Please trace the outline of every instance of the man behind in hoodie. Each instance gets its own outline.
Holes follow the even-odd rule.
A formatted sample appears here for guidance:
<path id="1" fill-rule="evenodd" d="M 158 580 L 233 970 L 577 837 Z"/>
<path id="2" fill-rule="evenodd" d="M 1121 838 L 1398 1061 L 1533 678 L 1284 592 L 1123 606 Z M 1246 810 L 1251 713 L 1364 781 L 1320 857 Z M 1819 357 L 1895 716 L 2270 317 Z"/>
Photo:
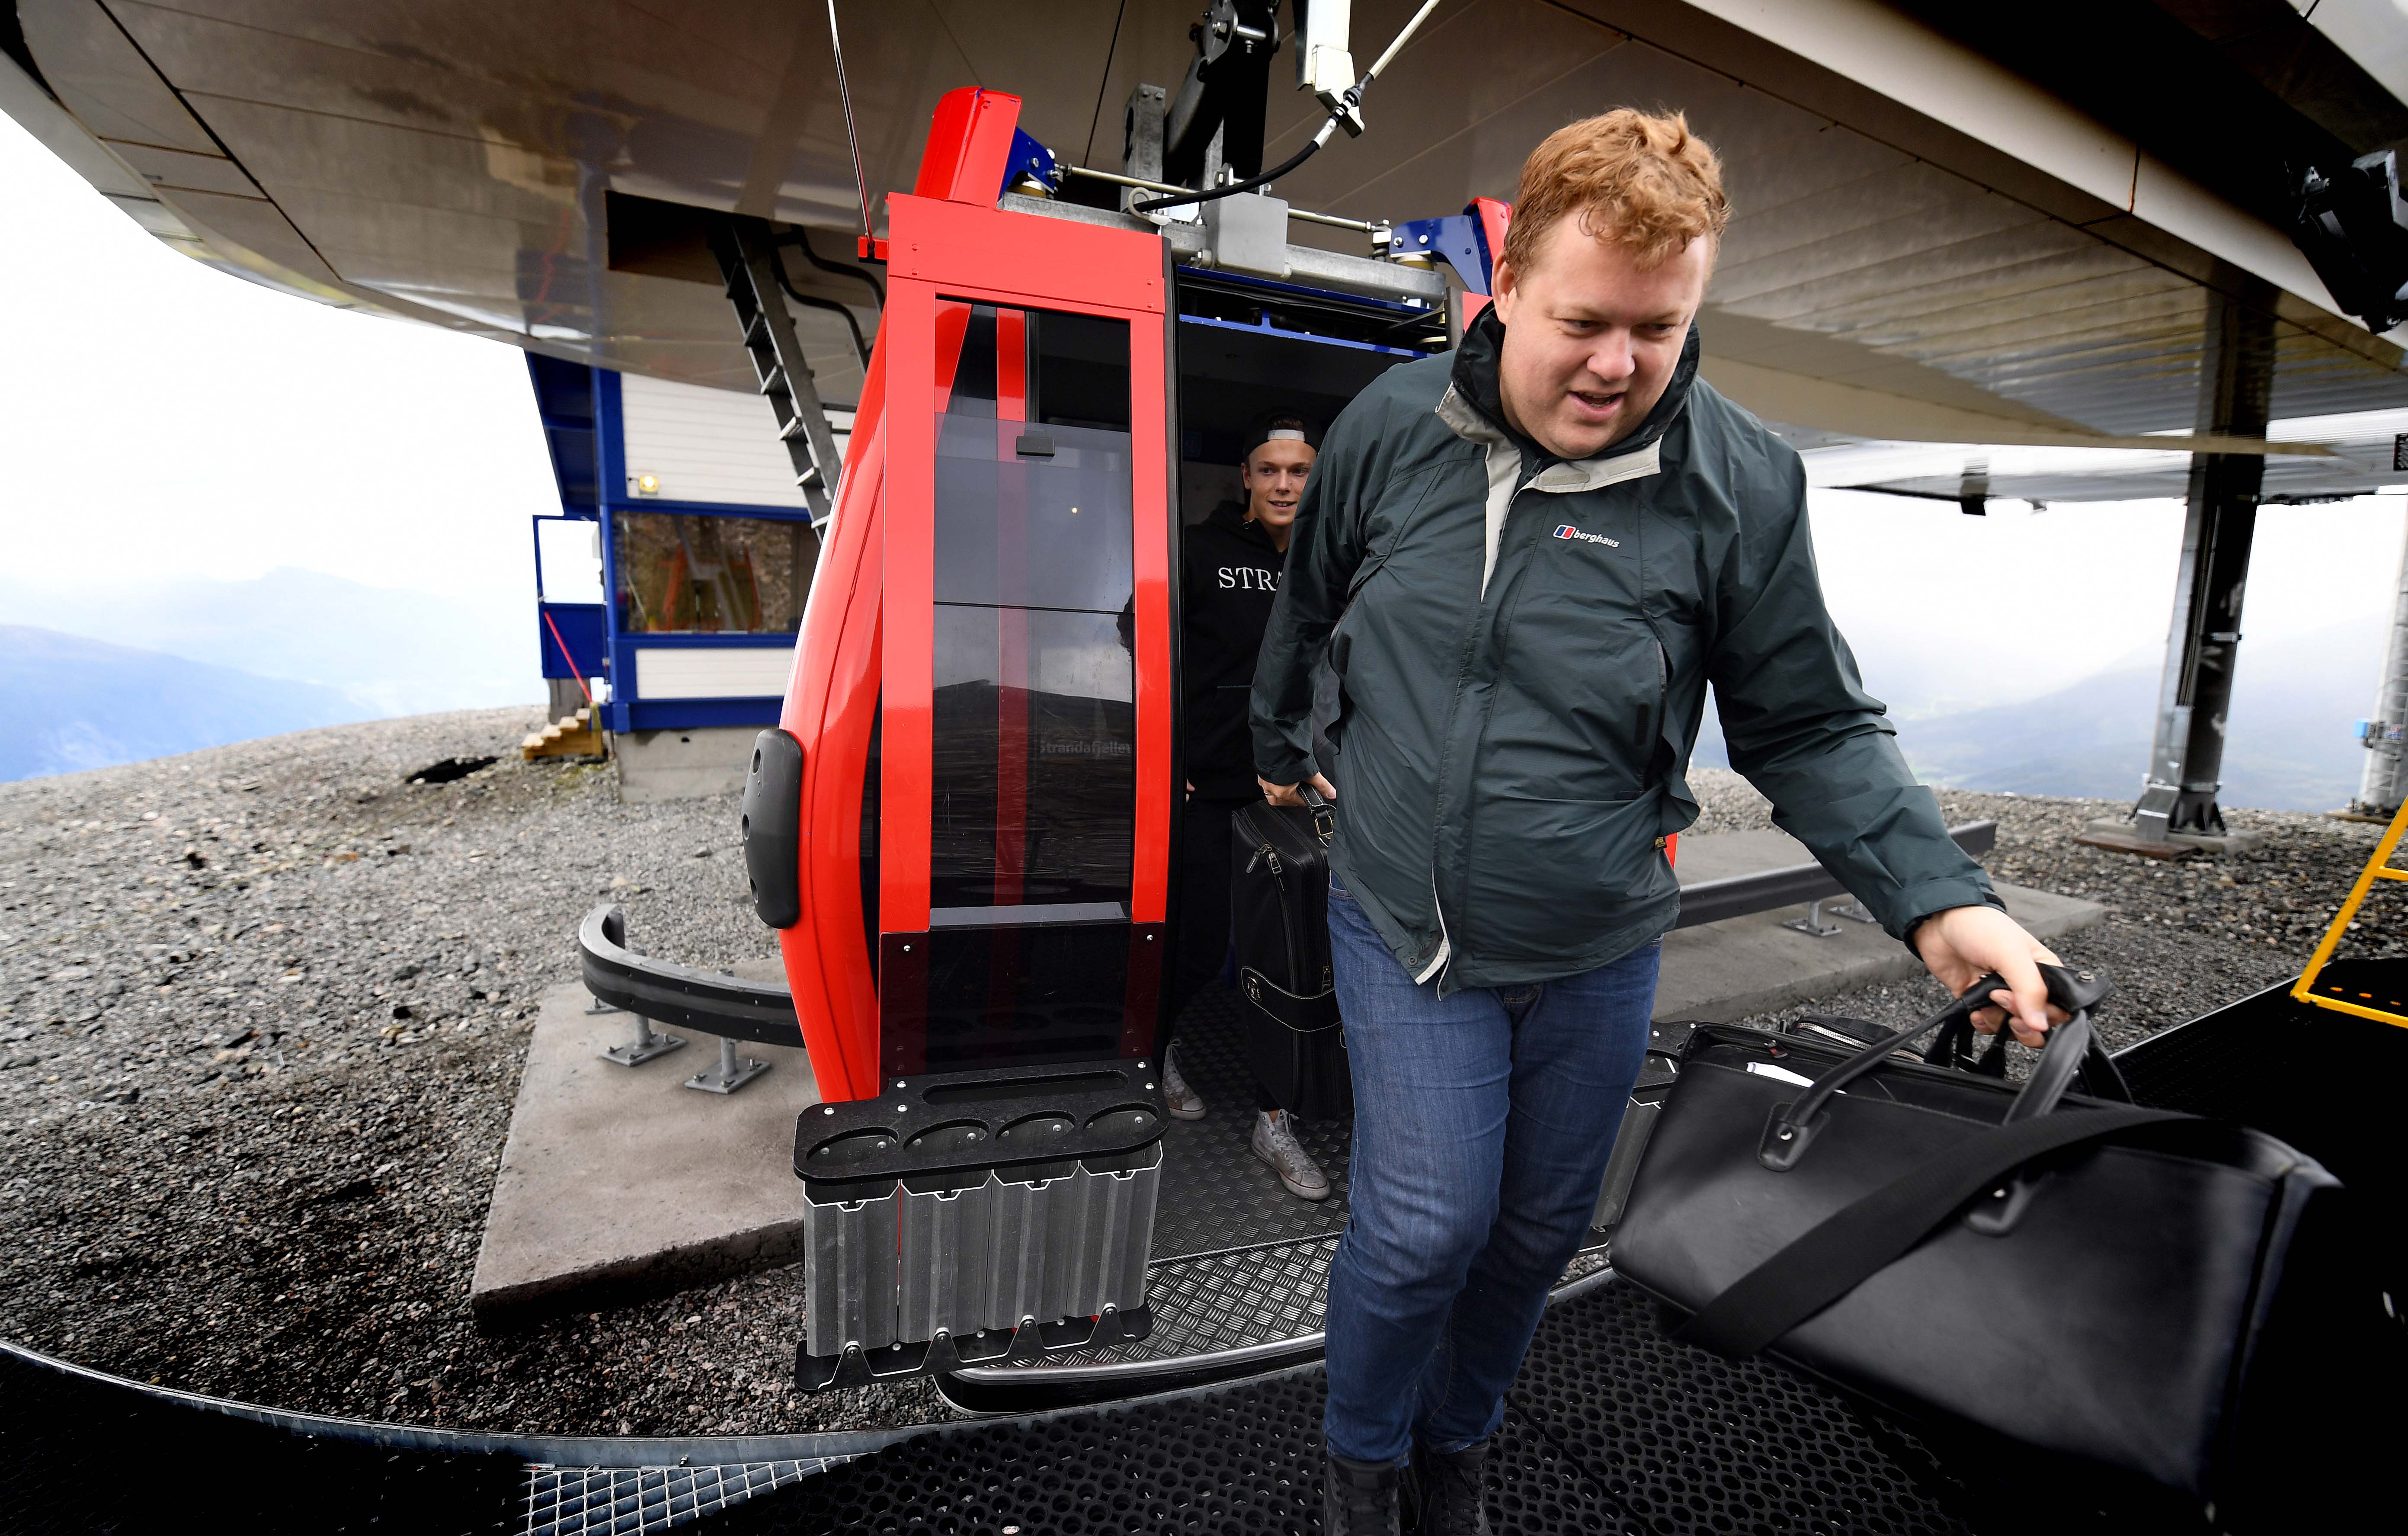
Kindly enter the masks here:
<path id="1" fill-rule="evenodd" d="M 1252 700 L 1256 766 L 1268 795 L 1286 804 L 1309 777 L 1338 799 L 1329 908 L 1334 981 L 1347 1031 L 1355 1108 L 1349 1220 L 1327 1285 L 1325 1529 L 1337 1536 L 1395 1533 L 1406 1487 L 1424 1536 L 1482 1533 L 1482 1458 L 1554 1281 L 1578 1248 L 1648 1035 L 1661 936 L 1677 915 L 1678 888 L 1661 844 L 1698 814 L 1684 776 L 1711 682 L 1733 765 L 1773 802 L 1774 817 L 1956 992 L 1995 970 L 2009 983 L 1977 1022 L 2037 1044 L 2052 1021 L 2034 960 L 2054 958 L 2003 912 L 1984 872 L 1949 840 L 1934 798 L 1905 766 L 1880 702 L 1866 694 L 1818 590 L 1799 454 L 1698 376 L 1698 316 L 1728 213 L 1716 156 L 1678 117 L 1618 110 L 1558 130 L 1526 163 L 1491 305 L 1451 353 L 1388 370 L 1333 423 L 1301 505 Z M 1341 683 L 1333 764 L 1315 760 L 1312 670 L 1324 654 Z"/>
<path id="2" fill-rule="evenodd" d="M 1203 522 L 1185 528 L 1182 548 L 1183 727 L 1187 779 L 1182 854 L 1182 916 L 1171 998 L 1172 1017 L 1221 971 L 1230 939 L 1231 817 L 1238 809 L 1259 798 L 1248 717 L 1251 684 L 1297 509 L 1316 457 L 1312 430 L 1301 415 L 1274 409 L 1256 416 L 1243 440 L 1240 472 L 1245 501 L 1223 500 Z M 1294 1197 L 1317 1202 L 1330 1194 L 1328 1177 L 1297 1138 L 1287 1115 L 1257 1083 L 1251 1146 Z M 1166 1052 L 1164 1086 L 1170 1113 L 1181 1119 L 1201 1119 L 1208 1107 L 1179 1071 L 1175 1044 Z"/>

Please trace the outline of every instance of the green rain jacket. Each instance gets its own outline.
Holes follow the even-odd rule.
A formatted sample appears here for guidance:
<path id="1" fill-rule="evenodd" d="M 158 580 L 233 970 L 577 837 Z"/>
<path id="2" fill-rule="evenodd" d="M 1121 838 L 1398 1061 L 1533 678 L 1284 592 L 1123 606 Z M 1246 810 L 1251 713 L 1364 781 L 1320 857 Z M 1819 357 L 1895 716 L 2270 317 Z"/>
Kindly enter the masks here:
<path id="1" fill-rule="evenodd" d="M 1802 463 L 1792 449 L 1699 379 L 1694 326 L 1670 385 L 1640 430 L 1594 459 L 1560 462 L 1505 426 L 1496 380 L 1503 327 L 1489 309 L 1455 352 L 1395 367 L 1360 395 L 1330 427 L 1302 502 L 1251 695 L 1255 764 L 1272 783 L 1327 770 L 1340 793 L 1332 868 L 1411 975 L 1449 991 L 1561 978 L 1616 960 L 1671 927 L 1679 895 L 1661 840 L 1698 817 L 1684 774 L 1712 683 L 1732 764 L 1773 802 L 1774 817 L 1897 936 L 1931 912 L 1997 900 L 1985 874 L 1949 840 L 1933 795 L 1914 779 L 1825 606 L 1812 553 Z M 1312 668 L 1325 653 L 1340 682 L 1331 765 L 1312 755 Z"/>

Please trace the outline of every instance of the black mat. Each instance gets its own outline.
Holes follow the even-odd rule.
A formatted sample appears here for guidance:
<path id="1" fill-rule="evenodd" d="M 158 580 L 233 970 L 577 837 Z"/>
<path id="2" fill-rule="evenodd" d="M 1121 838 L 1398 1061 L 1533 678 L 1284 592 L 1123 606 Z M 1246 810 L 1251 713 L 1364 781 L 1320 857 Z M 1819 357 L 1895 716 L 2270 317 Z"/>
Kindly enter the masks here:
<path id="1" fill-rule="evenodd" d="M 1340 1233 L 1347 1220 L 1346 1190 L 1352 1125 L 1349 1121 L 1294 1122 L 1301 1143 L 1317 1160 L 1334 1186 L 1328 1199 L 1314 1203 L 1293 1197 L 1251 1149 L 1256 1089 L 1242 1053 L 1240 1001 L 1235 991 L 1210 985 L 1182 1012 L 1177 1033 L 1177 1062 L 1186 1081 L 1207 1102 L 1209 1113 L 1199 1122 L 1172 1122 L 1164 1139 L 1165 1157 L 1151 1256 L 1158 1261 L 1272 1242 L 1288 1242 Z"/>
<path id="2" fill-rule="evenodd" d="M 1635 1529 L 1651 1532 L 1766 1531 L 1958 1534 L 1969 1528 L 1943 1507 L 1933 1487 L 1936 1468 L 1919 1444 L 1855 1413 L 1833 1395 L 1770 1363 L 1728 1361 L 1668 1340 L 1656 1325 L 1653 1304 L 1633 1287 L 1619 1282 L 1549 1313 L 1508 1402 L 1568 1459 L 1592 1476 Z"/>
<path id="3" fill-rule="evenodd" d="M 1550 1310 L 1513 1394 L 1489 1462 L 1488 1514 L 1503 1533 L 1613 1532 L 1615 1536 L 1672 1536 L 1693 1532 L 1963 1533 L 1970 1528 L 1941 1503 L 1947 1489 L 1912 1440 L 1869 1424 L 1827 1392 L 1769 1366 L 1733 1366 L 1661 1339 L 1643 1298 L 1616 1283 Z M 1319 1530 L 1323 1378 L 1318 1371 L 1139 1408 L 928 1436 L 846 1464 L 714 1518 L 712 1532 L 956 1532 L 966 1536 L 1099 1536 L 1105 1532 L 1311 1532 Z"/>

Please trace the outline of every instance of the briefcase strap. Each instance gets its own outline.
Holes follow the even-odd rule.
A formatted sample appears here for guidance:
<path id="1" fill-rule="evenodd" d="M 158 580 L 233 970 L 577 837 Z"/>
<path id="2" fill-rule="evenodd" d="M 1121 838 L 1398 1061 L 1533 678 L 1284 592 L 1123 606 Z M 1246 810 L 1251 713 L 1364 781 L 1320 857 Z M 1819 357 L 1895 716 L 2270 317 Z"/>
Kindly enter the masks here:
<path id="1" fill-rule="evenodd" d="M 1911 1250 L 1972 1199 L 2034 1158 L 2083 1144 L 2111 1140 L 2145 1126 L 2195 1121 L 2197 1117 L 2151 1109 L 2118 1107 L 2039 1115 L 1987 1129 L 1839 1211 L 1786 1245 L 1709 1301 L 1674 1334 L 1676 1339 L 1738 1357 L 1752 1355 L 1848 1294 L 1858 1285 Z"/>
<path id="2" fill-rule="evenodd" d="M 1249 1002 L 1292 1031 L 1311 1034 L 1337 1026 L 1341 1022 L 1333 988 L 1307 998 L 1285 990 L 1256 969 L 1245 967 L 1240 974 L 1240 989 Z"/>

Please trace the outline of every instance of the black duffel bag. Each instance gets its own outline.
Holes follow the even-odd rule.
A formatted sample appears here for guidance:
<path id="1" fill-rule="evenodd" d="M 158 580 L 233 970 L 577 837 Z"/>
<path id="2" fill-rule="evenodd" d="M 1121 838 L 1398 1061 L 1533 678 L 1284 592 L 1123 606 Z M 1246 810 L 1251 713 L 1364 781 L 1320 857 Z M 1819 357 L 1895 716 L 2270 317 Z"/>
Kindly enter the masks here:
<path id="1" fill-rule="evenodd" d="M 1763 1352 L 1942 1431 L 1967 1430 L 2145 1481 L 2200 1507 L 2233 1479 L 2236 1423 L 2292 1246 L 2310 1205 L 2339 1185 L 2315 1160 L 2247 1128 L 2131 1104 L 2088 1019 L 2106 984 L 2043 966 L 2052 999 L 2068 1012 L 2023 1087 L 1891 1055 L 1927 1031 L 1969 1018 L 2003 982 L 1989 976 L 1934 1017 L 1858 1051 L 1723 1025 L 1698 1027 L 1645 1151 L 1612 1251 L 1620 1275 L 1687 1316 L 1674 1337 L 1735 1357 Z"/>

